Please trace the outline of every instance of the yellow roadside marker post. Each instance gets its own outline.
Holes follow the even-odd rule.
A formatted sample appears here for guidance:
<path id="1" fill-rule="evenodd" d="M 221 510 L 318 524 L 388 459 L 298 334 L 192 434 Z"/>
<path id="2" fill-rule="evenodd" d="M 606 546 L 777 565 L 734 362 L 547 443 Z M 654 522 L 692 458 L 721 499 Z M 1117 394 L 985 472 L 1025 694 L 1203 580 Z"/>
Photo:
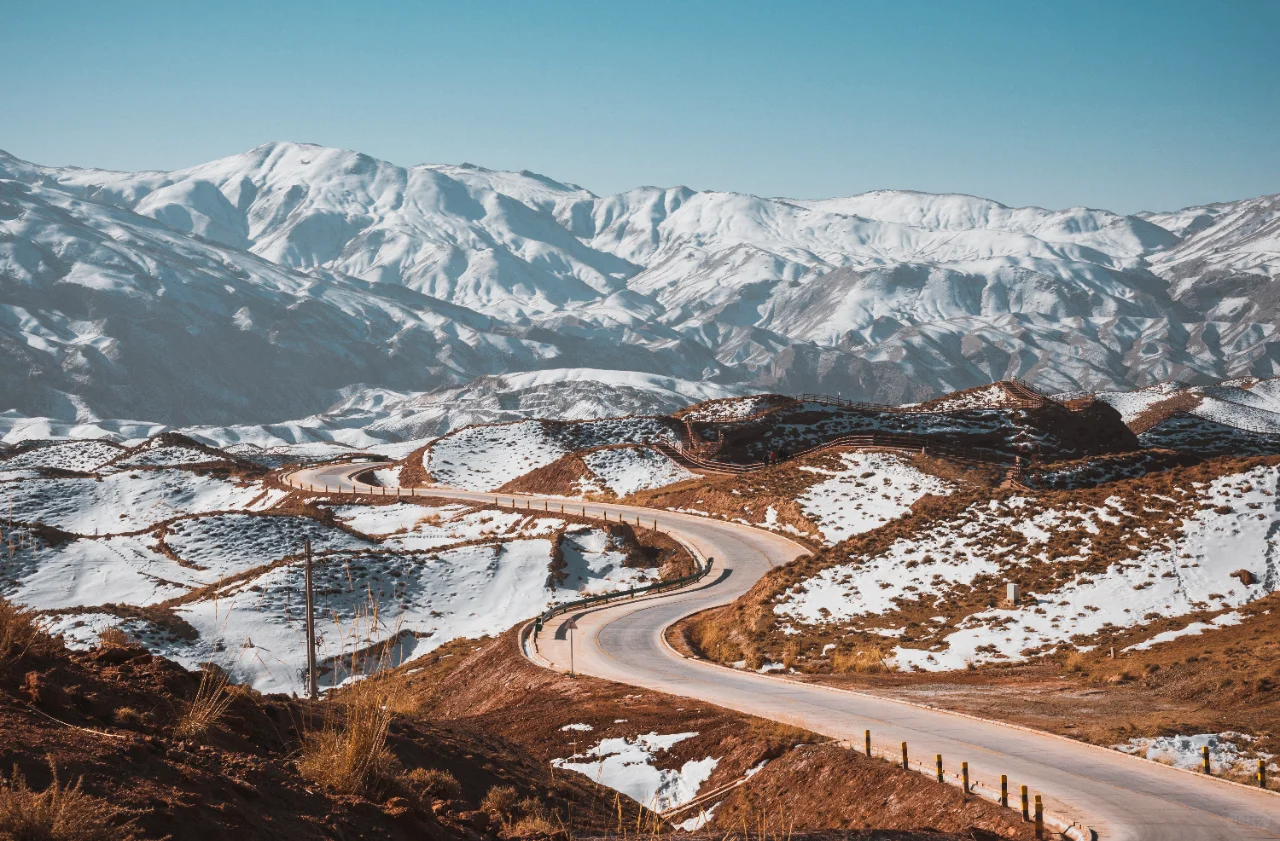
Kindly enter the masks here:
<path id="1" fill-rule="evenodd" d="M 1035 837 L 1041 840 L 1044 836 L 1043 807 L 1041 795 L 1037 794 L 1035 797 Z"/>
<path id="2" fill-rule="evenodd" d="M 1024 821 L 1030 821 L 1028 789 L 1026 785 L 1020 786 L 1022 815 Z"/>
<path id="3" fill-rule="evenodd" d="M 872 757 L 871 736 L 871 732 L 868 728 L 865 732 L 865 753 L 867 757 Z"/>
<path id="4" fill-rule="evenodd" d="M 963 793 L 966 795 L 970 794 L 969 773 L 967 760 L 962 763 L 962 777 Z"/>
<path id="5" fill-rule="evenodd" d="M 901 743 L 902 763 L 903 770 L 909 770 L 908 759 L 908 749 L 906 741 L 902 741 Z"/>
<path id="6" fill-rule="evenodd" d="M 1001 774 L 1001 784 L 1000 805 L 1003 807 L 1008 808 L 1008 779 L 1006 774 Z"/>
<path id="7" fill-rule="evenodd" d="M 937 782 L 941 783 L 944 782 L 943 762 L 941 754 L 936 754 L 936 776 Z"/>

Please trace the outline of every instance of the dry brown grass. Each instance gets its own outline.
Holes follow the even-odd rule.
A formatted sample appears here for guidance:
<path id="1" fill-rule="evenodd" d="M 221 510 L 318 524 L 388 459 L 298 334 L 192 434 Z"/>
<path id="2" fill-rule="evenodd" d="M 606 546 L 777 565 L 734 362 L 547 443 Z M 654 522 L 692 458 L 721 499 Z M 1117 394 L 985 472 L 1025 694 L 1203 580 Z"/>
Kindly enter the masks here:
<path id="1" fill-rule="evenodd" d="M 330 714 L 321 728 L 305 735 L 297 767 L 300 775 L 334 791 L 377 799 L 390 789 L 401 770 L 400 764 L 387 746 L 387 737 L 393 713 L 393 700 L 387 691 L 399 684 L 375 680 L 361 681 L 335 701 L 342 709 L 341 715 Z"/>
<path id="2" fill-rule="evenodd" d="M 174 730 L 176 737 L 199 740 L 205 738 L 225 713 L 234 699 L 228 688 L 229 679 L 226 673 L 216 667 L 206 666 L 202 671 L 200 683 L 195 696 L 188 704 L 179 718 Z"/>
<path id="3" fill-rule="evenodd" d="M 1086 654 L 1074 649 L 1066 651 L 1062 658 L 1062 664 L 1064 669 L 1069 673 L 1079 673 L 1085 671 L 1088 658 Z"/>
<path id="4" fill-rule="evenodd" d="M 126 706 L 122 706 L 113 710 L 112 719 L 117 726 L 129 729 L 136 729 L 142 727 L 146 724 L 146 716 L 134 708 Z"/>
<path id="5" fill-rule="evenodd" d="M 884 659 L 884 652 L 876 647 L 849 651 L 838 650 L 832 653 L 832 671 L 843 674 L 854 673 L 873 674 L 891 671 Z"/>
<path id="6" fill-rule="evenodd" d="M 543 837 L 568 834 L 563 822 L 542 802 L 533 798 L 524 798 L 515 807 L 516 820 L 508 827 L 508 835 L 522 837 L 538 836 Z"/>
<path id="7" fill-rule="evenodd" d="M 52 640 L 43 629 L 35 612 L 0 597 L 0 660 L 21 658 L 28 651 L 45 648 Z"/>
<path id="8" fill-rule="evenodd" d="M 130 639 L 127 634 L 118 627 L 113 626 L 103 629 L 98 636 L 99 644 L 104 647 L 127 647 L 130 643 Z"/>
<path id="9" fill-rule="evenodd" d="M 462 795 L 462 787 L 451 772 L 434 769 L 416 768 L 406 774 L 404 778 L 409 787 L 422 798 L 444 800 L 459 799 Z"/>
<path id="10" fill-rule="evenodd" d="M 53 781 L 44 791 L 36 793 L 28 787 L 25 779 L 15 768 L 10 781 L 0 780 L 0 838 L 4 841 L 129 841 L 135 837 L 130 820 L 123 819 L 126 813 L 104 801 L 83 793 L 79 779 L 70 785 L 61 784 L 52 763 Z"/>
<path id="11" fill-rule="evenodd" d="M 494 786 L 489 789 L 481 804 L 481 810 L 488 812 L 493 812 L 501 815 L 504 821 L 511 819 L 514 815 L 518 800 L 518 794 L 513 786 Z"/>

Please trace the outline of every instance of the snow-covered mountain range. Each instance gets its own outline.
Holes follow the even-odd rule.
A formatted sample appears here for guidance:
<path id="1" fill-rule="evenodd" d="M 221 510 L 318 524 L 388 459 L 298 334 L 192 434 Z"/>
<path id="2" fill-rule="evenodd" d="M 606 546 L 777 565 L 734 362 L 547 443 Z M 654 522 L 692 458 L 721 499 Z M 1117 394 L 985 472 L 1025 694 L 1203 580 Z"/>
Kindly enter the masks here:
<path id="1" fill-rule="evenodd" d="M 970 196 L 884 191 L 814 202 L 649 186 L 605 198 L 534 173 L 496 172 L 468 165 L 399 167 L 358 153 L 304 144 L 275 143 L 183 171 L 130 173 L 40 166 L 0 154 L 0 412 L 74 423 L 136 417 L 167 424 L 267 424 L 333 410 L 358 415 L 376 406 L 379 422 L 402 423 L 405 435 L 437 434 L 445 427 L 568 400 L 638 411 L 750 390 L 825 391 L 885 402 L 915 400 L 1016 375 L 1049 390 L 1120 389 L 1174 379 L 1193 381 L 1279 374 L 1274 336 L 1280 317 L 1280 195 L 1133 217 L 1092 209 L 1013 208 Z"/>

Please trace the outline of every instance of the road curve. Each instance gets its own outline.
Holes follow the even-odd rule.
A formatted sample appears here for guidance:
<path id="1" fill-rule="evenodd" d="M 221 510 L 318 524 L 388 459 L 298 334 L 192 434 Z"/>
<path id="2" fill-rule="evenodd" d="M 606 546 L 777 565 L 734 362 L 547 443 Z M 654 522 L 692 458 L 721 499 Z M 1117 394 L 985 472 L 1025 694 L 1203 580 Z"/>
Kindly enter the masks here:
<path id="1" fill-rule="evenodd" d="M 700 700 L 756 716 L 791 723 L 831 737 L 862 744 L 864 730 L 871 729 L 876 749 L 897 755 L 901 741 L 907 741 L 914 768 L 918 759 L 932 767 L 934 754 L 942 754 L 949 773 L 968 760 L 972 778 L 990 788 L 998 788 L 1001 773 L 1008 775 L 1013 800 L 1021 784 L 1042 795 L 1048 812 L 1091 826 L 1102 839 L 1199 840 L 1280 839 L 1280 795 L 1180 771 L 1061 737 L 861 693 L 799 683 L 682 658 L 663 643 L 662 631 L 676 620 L 703 609 L 732 602 L 773 566 L 793 559 L 807 550 L 783 537 L 754 528 L 671 512 L 621 505 L 589 503 L 585 511 L 652 522 L 715 561 L 712 576 L 694 588 L 575 614 L 573 664 L 578 672 Z M 283 477 L 289 484 L 367 493 L 382 490 L 353 482 L 352 476 L 372 465 L 334 464 L 303 469 Z M 552 621 L 538 638 L 538 653 L 557 667 L 567 669 L 571 659 L 565 616 Z M 420 488 L 417 495 L 492 502 L 496 495 L 444 488 Z M 583 503 L 555 498 L 502 494 L 502 498 L 574 511 Z"/>

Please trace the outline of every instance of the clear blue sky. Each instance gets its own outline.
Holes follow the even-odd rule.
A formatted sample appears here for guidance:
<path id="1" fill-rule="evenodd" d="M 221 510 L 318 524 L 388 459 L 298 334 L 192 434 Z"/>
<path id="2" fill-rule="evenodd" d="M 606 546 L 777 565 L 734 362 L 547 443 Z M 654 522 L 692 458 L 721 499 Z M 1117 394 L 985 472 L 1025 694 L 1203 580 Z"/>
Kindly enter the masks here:
<path id="1" fill-rule="evenodd" d="M 402 164 L 466 161 L 501 169 L 530 169 L 605 193 L 651 184 L 818 198 L 887 187 L 974 193 L 1012 204 L 1086 205 L 1128 212 L 1280 192 L 1280 2 L 910 2 L 492 2 L 404 3 L 68 2 L 0 0 L 0 148 L 35 162 L 129 169 L 181 167 L 241 151 L 269 140 L 297 140 L 351 148 Z"/>

